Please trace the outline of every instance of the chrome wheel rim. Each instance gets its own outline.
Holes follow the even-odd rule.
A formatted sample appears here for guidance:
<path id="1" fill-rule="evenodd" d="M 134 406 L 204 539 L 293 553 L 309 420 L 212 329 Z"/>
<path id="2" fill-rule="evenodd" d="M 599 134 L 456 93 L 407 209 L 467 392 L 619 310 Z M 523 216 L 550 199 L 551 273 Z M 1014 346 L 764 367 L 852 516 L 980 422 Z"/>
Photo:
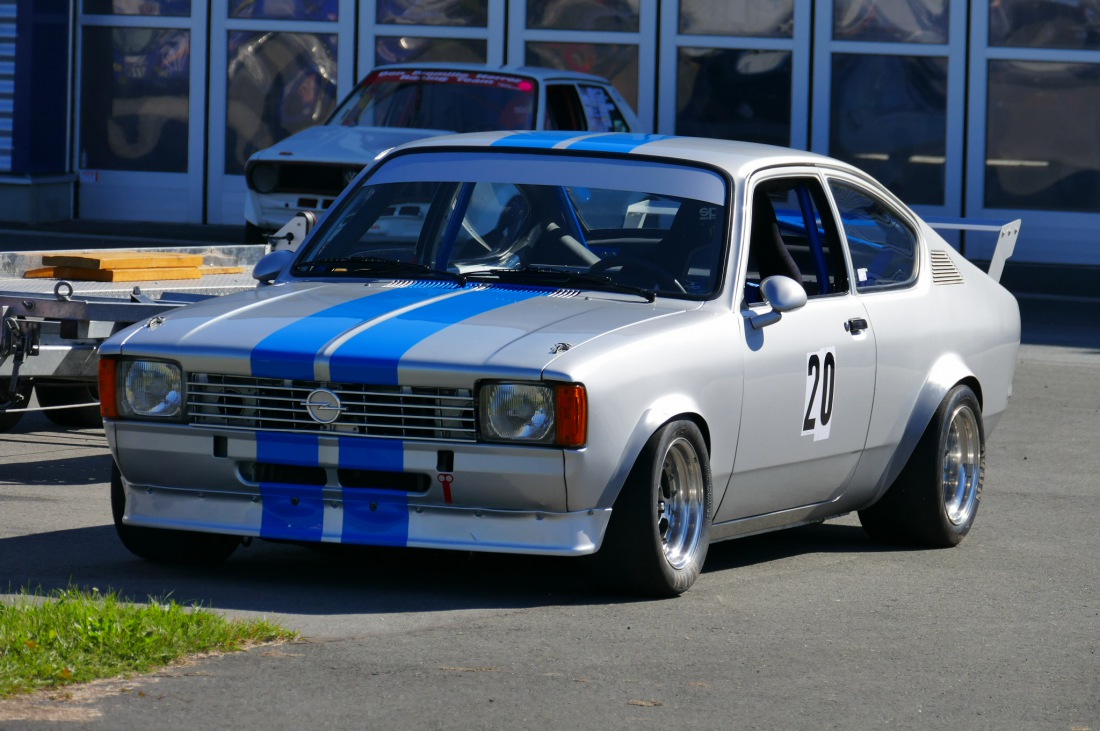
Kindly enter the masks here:
<path id="1" fill-rule="evenodd" d="M 662 464 L 656 502 L 656 520 L 665 558 L 671 567 L 678 570 L 688 565 L 698 549 L 705 522 L 705 487 L 702 468 L 696 451 L 690 441 L 679 436 L 669 446 L 665 453 Z"/>
<path id="2" fill-rule="evenodd" d="M 944 508 L 947 518 L 953 525 L 960 526 L 967 524 L 972 518 L 977 505 L 982 477 L 981 438 L 976 415 L 970 407 L 960 405 L 951 415 L 947 437 L 944 447 L 942 480 Z"/>

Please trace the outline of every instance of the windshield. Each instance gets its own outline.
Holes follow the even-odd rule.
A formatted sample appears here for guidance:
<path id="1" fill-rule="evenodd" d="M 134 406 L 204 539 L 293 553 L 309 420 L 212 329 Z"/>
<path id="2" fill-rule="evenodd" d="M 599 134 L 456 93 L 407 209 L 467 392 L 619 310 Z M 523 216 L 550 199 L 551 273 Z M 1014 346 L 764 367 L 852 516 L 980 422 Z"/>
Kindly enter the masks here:
<path id="1" fill-rule="evenodd" d="M 471 132 L 504 129 L 530 130 L 534 128 L 536 97 L 536 83 L 528 78 L 503 74 L 459 71 L 383 69 L 372 73 L 342 102 L 328 122 L 332 125 L 393 127 L 446 130 L 458 132 Z"/>
<path id="2" fill-rule="evenodd" d="M 715 293 L 725 256 L 727 212 L 724 180 L 712 172 L 683 166 L 504 154 L 426 153 L 400 156 L 386 164 L 328 215 L 324 230 L 313 237 L 294 268 L 299 275 L 338 277 L 446 278 L 465 283 L 483 281 L 637 293 L 650 298 L 658 295 L 685 298 L 704 298 Z M 429 171 L 436 180 L 421 179 Z"/>

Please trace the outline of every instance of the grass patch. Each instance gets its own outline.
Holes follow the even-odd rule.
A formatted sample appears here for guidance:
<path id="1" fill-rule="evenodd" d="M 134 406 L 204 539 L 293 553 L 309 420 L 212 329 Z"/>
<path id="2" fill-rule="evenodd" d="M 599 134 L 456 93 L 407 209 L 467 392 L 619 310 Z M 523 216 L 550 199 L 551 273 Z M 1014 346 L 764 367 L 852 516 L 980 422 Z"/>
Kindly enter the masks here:
<path id="1" fill-rule="evenodd" d="M 291 639 L 297 635 L 265 620 L 232 621 L 199 607 L 184 607 L 174 601 L 152 600 L 146 606 L 121 601 L 115 592 L 103 594 L 96 589 L 88 592 L 70 588 L 43 595 L 26 593 L 13 603 L 0 602 L 0 697 L 125 674 L 145 672 L 165 666 L 194 653 L 240 650 L 259 643 Z"/>

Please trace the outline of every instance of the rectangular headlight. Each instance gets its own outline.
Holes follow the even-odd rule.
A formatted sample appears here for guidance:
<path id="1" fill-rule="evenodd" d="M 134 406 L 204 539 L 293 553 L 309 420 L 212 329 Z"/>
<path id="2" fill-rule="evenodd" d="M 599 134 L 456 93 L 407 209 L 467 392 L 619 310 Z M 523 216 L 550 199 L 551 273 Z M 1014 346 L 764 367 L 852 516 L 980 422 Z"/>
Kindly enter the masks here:
<path id="1" fill-rule="evenodd" d="M 479 420 L 481 437 L 487 441 L 555 445 L 574 448 L 584 446 L 586 439 L 587 417 L 587 401 L 584 386 L 577 384 L 557 384 L 489 382 L 481 384 L 478 393 Z"/>
<path id="2" fill-rule="evenodd" d="M 128 418 L 178 419 L 183 414 L 183 381 L 180 367 L 172 363 L 148 360 L 118 360 L 116 366 L 116 400 L 119 417 Z"/>

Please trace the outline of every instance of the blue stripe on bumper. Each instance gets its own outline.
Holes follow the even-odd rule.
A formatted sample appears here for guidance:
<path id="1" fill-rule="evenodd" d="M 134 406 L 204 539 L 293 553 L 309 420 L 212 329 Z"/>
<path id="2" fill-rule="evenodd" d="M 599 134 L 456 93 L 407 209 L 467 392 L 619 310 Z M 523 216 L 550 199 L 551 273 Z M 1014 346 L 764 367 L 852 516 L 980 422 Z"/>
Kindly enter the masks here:
<path id="1" fill-rule="evenodd" d="M 262 516 L 260 535 L 264 538 L 309 541 L 321 541 L 324 520 L 323 509 L 323 487 L 311 485 L 261 484 Z M 311 467 L 319 465 L 319 441 L 316 435 L 259 432 L 256 436 L 257 442 L 257 461 L 261 463 Z"/>

